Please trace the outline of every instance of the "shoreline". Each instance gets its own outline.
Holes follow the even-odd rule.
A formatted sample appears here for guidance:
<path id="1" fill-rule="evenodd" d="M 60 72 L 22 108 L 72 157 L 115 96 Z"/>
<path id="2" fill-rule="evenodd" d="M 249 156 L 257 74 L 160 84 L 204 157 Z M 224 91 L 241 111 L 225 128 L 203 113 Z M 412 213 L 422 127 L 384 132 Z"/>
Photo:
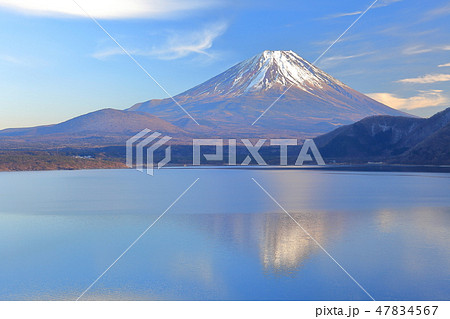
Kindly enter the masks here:
<path id="1" fill-rule="evenodd" d="M 261 170 L 311 170 L 326 171 L 373 172 L 413 172 L 450 173 L 450 165 L 416 165 L 394 164 L 334 164 L 332 165 L 326 165 L 322 166 L 316 165 L 291 166 L 269 165 L 265 166 L 253 165 L 244 166 L 236 165 L 231 166 L 227 165 L 202 165 L 196 166 L 176 165 L 166 166 L 161 169 L 226 169 Z M 121 167 L 103 167 L 81 168 L 54 169 L 20 170 L 0 170 L 0 173 L 29 172 L 69 171 L 103 170 L 132 169 L 125 166 Z"/>

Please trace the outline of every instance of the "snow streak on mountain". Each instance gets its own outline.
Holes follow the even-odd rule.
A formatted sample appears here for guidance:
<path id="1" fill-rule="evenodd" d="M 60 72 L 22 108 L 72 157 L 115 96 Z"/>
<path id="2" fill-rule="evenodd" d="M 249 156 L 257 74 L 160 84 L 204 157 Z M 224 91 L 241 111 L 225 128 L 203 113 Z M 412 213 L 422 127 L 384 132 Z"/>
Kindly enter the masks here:
<path id="1" fill-rule="evenodd" d="M 311 64 L 292 51 L 265 51 L 257 55 L 234 66 L 223 73 L 196 87 L 182 94 L 193 94 L 200 95 L 204 94 L 213 95 L 235 96 L 250 93 L 260 92 L 285 87 L 294 86 L 308 92 L 312 91 L 316 88 L 322 88 L 326 85 L 347 87 L 345 85 Z"/>

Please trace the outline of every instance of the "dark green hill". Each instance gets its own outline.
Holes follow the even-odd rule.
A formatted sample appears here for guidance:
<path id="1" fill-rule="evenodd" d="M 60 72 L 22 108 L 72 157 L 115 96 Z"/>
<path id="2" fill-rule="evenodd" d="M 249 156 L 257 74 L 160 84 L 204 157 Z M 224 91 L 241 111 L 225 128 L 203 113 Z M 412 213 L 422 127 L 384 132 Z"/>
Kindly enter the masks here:
<path id="1" fill-rule="evenodd" d="M 450 146 L 450 107 L 428 119 L 393 116 L 375 116 L 369 117 L 352 124 L 341 127 L 331 132 L 315 138 L 316 143 L 324 158 L 330 161 L 358 163 L 362 163 L 370 161 L 384 161 L 392 163 L 423 164 L 450 164 L 449 150 Z"/>

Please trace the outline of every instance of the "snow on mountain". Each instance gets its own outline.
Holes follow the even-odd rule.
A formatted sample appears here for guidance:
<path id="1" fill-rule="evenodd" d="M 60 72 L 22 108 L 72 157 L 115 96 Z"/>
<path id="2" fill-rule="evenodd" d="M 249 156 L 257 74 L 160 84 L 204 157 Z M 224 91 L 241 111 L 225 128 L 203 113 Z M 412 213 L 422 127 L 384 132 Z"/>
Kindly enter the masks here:
<path id="1" fill-rule="evenodd" d="M 338 126 L 351 123 L 371 115 L 408 115 L 378 102 L 354 90 L 313 65 L 292 51 L 265 51 L 253 57 L 237 64 L 220 74 L 174 97 L 204 128 L 212 129 L 220 135 L 240 133 L 273 134 L 288 136 L 313 136 L 330 131 Z M 170 98 L 161 100 L 152 100 L 134 105 L 129 111 L 148 112 L 180 127 L 195 130 L 200 129 Z M 254 127 L 250 124 L 276 100 L 277 102 Z M 280 98 L 278 97 L 289 88 L 288 92 Z"/>
<path id="2" fill-rule="evenodd" d="M 292 51 L 269 51 L 267 50 L 230 68 L 226 71 L 181 95 L 214 95 L 235 96 L 247 93 L 255 93 L 272 89 L 279 89 L 282 87 L 294 86 L 307 92 L 311 91 L 315 88 L 323 88 L 325 85 L 346 87 L 346 85 L 335 79 L 311 64 Z"/>

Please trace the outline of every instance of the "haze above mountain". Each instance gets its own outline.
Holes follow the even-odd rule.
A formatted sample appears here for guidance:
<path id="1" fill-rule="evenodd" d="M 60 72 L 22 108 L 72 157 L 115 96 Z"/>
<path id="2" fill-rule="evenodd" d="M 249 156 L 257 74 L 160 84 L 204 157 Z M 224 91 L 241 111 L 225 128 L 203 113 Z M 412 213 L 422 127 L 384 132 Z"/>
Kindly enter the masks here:
<path id="1" fill-rule="evenodd" d="M 234 66 L 205 82 L 174 97 L 201 125 L 196 124 L 171 98 L 152 100 L 137 104 L 124 111 L 108 109 L 90 113 L 59 124 L 32 128 L 2 130 L 0 136 L 25 139 L 45 137 L 49 141 L 53 135 L 61 138 L 66 135 L 68 140 L 75 135 L 80 138 L 94 136 L 97 144 L 103 137 L 103 143 L 109 144 L 115 141 L 120 141 L 145 128 L 151 129 L 174 136 L 226 137 L 294 137 L 298 138 L 313 137 L 345 124 L 349 124 L 371 115 L 408 115 L 380 103 L 354 90 L 311 64 L 292 51 L 265 51 Z M 252 127 L 252 123 L 278 98 L 277 103 Z M 280 98 L 285 90 L 290 89 Z"/>

